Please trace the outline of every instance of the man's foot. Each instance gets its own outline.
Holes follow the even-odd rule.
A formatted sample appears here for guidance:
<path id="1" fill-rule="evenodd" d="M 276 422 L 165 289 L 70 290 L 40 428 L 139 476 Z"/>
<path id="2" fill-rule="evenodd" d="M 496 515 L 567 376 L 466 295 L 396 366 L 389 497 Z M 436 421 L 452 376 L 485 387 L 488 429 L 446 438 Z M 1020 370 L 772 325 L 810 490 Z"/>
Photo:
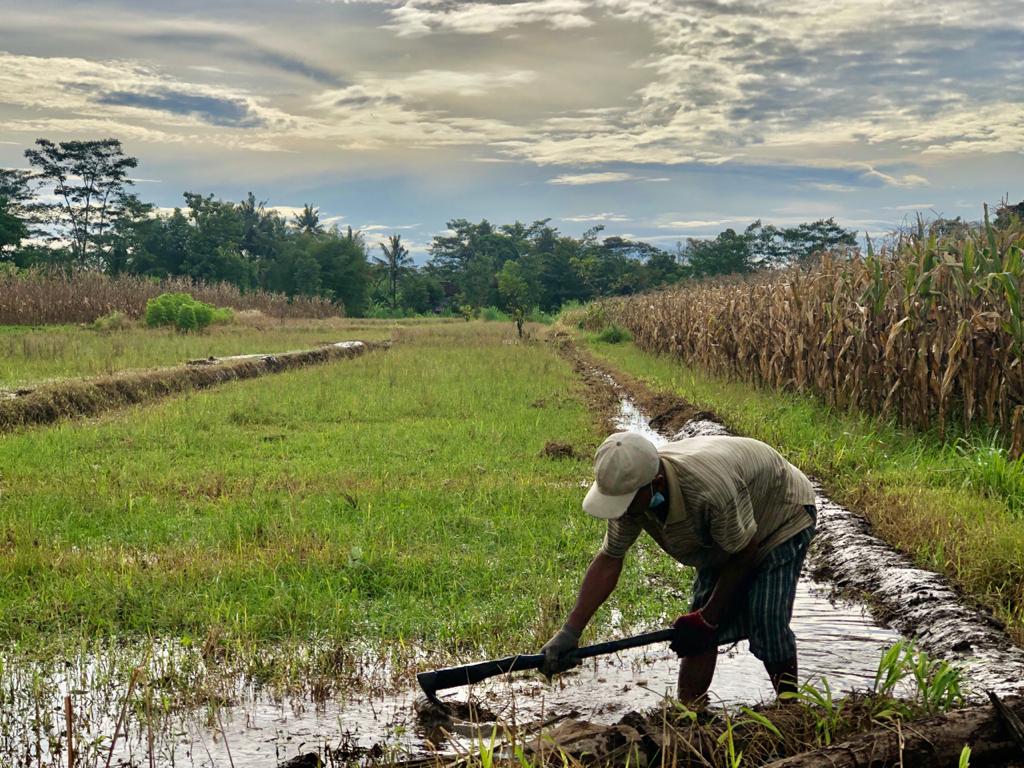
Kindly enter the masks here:
<path id="1" fill-rule="evenodd" d="M 798 670 L 797 657 L 792 658 L 778 663 L 763 663 L 777 695 L 784 693 L 796 693 L 798 689 Z"/>

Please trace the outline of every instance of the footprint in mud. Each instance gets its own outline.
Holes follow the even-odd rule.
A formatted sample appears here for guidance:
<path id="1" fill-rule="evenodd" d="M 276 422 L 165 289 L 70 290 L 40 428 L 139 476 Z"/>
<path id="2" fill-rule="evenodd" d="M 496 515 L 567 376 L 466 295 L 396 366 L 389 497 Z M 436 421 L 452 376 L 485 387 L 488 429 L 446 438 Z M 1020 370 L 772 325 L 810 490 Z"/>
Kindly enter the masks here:
<path id="1" fill-rule="evenodd" d="M 465 701 L 434 702 L 427 699 L 419 699 L 413 704 L 419 724 L 424 727 L 449 724 L 459 721 L 474 723 L 492 723 L 497 721 L 498 717 L 495 713 L 485 706 L 473 700 Z"/>

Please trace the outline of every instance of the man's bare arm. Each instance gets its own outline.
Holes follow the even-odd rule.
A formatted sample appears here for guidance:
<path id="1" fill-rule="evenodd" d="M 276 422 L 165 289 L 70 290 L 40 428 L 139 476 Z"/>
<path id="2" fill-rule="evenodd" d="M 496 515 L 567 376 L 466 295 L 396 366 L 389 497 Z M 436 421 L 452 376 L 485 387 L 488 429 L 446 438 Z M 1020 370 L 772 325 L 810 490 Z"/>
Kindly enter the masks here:
<path id="1" fill-rule="evenodd" d="M 623 560 L 600 552 L 593 559 L 584 576 L 575 605 L 565 623 L 577 632 L 582 632 L 599 607 L 603 604 L 614 590 L 622 570 Z"/>

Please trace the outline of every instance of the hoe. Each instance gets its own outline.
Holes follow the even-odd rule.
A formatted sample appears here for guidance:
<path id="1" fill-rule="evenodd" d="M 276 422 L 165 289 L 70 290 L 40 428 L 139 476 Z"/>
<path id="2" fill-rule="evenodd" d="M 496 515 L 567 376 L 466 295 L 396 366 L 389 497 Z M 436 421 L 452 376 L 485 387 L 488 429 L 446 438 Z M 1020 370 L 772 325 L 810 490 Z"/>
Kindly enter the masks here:
<path id="1" fill-rule="evenodd" d="M 442 704 L 437 697 L 437 691 L 473 684 L 497 675 L 514 672 L 539 669 L 544 659 L 544 654 L 519 655 L 437 670 L 418 673 L 417 680 L 428 699 L 435 704 Z M 579 648 L 569 654 L 569 659 L 580 660 L 665 641 L 671 641 L 675 636 L 676 630 L 668 628 L 617 640 L 605 642 Z"/>

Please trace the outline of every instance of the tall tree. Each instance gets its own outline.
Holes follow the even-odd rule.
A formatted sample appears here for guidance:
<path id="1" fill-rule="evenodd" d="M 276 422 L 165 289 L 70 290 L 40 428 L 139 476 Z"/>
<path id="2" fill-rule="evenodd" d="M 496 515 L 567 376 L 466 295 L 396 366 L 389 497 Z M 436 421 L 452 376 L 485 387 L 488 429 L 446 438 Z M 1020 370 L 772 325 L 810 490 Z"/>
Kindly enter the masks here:
<path id="1" fill-rule="evenodd" d="M 83 266 L 102 266 L 101 252 L 105 246 L 105 237 L 126 185 L 132 184 L 127 171 L 138 166 L 137 160 L 125 154 L 119 139 L 55 142 L 39 138 L 35 143 L 38 148 L 25 150 L 25 155 L 34 170 L 33 178 L 42 186 L 51 190 L 59 201 L 50 208 L 49 222 L 56 228 L 54 239 L 68 239 L 75 262 Z"/>
<path id="2" fill-rule="evenodd" d="M 524 313 L 538 304 L 539 298 L 536 282 L 536 274 L 525 269 L 519 261 L 510 260 L 505 262 L 501 270 L 497 273 L 498 290 L 506 309 L 514 312 L 519 311 Z"/>
<path id="3" fill-rule="evenodd" d="M 383 243 L 379 245 L 385 257 L 374 257 L 374 262 L 385 270 L 387 277 L 392 308 L 397 308 L 398 304 L 397 300 L 399 279 L 403 273 L 413 266 L 413 261 L 408 251 L 401 242 L 401 235 L 396 234 L 389 237 L 387 244 Z"/>
<path id="4" fill-rule="evenodd" d="M 370 272 L 365 243 L 359 232 L 353 232 L 350 226 L 345 234 L 340 234 L 335 227 L 321 237 L 301 236 L 308 244 L 309 251 L 316 259 L 320 266 L 322 293 L 343 306 L 347 315 L 360 316 L 366 311 L 369 296 Z"/>
<path id="5" fill-rule="evenodd" d="M 185 192 L 190 224 L 186 246 L 186 257 L 182 267 L 183 273 L 191 277 L 209 282 L 227 281 L 245 289 L 253 287 L 256 277 L 256 267 L 241 249 L 244 227 L 243 217 L 239 207 L 233 203 L 216 199 L 212 194 L 205 196 L 197 193 Z"/>
<path id="6" fill-rule="evenodd" d="M 105 270 L 110 274 L 117 274 L 128 271 L 137 271 L 132 268 L 135 262 L 146 265 L 152 262 L 152 256 L 147 250 L 155 235 L 159 237 L 161 221 L 153 217 L 154 205 L 142 202 L 137 196 L 124 194 L 116 207 L 117 215 L 113 218 L 109 240 L 109 248 L 105 255 Z"/>
<path id="7" fill-rule="evenodd" d="M 1010 226 L 1013 220 L 1024 221 L 1024 201 L 1014 204 L 1010 204 L 1005 198 L 996 209 L 996 215 L 994 225 L 999 228 L 1004 228 Z"/>
<path id="8" fill-rule="evenodd" d="M 692 273 L 697 277 L 746 273 L 753 271 L 755 266 L 752 260 L 750 237 L 729 228 L 710 240 L 688 238 L 685 257 Z"/>
<path id="9" fill-rule="evenodd" d="M 310 204 L 305 204 L 301 213 L 293 215 L 293 222 L 295 227 L 302 233 L 310 235 L 318 235 L 324 233 L 324 228 L 320 221 L 319 214 L 319 209 Z"/>
<path id="10" fill-rule="evenodd" d="M 6 197 L 0 196 L 0 261 L 7 259 L 5 255 L 9 247 L 17 247 L 28 234 L 28 229 L 24 222 L 13 212 L 13 208 Z"/>
<path id="11" fill-rule="evenodd" d="M 21 241 L 31 235 L 32 206 L 31 201 L 33 196 L 30 184 L 31 173 L 22 170 L 0 168 L 0 260 L 5 260 L 20 245 Z"/>
<path id="12" fill-rule="evenodd" d="M 836 249 L 856 246 L 856 233 L 845 229 L 838 225 L 834 218 L 829 218 L 801 224 L 796 227 L 788 228 L 783 231 L 783 238 L 789 250 L 789 259 L 791 263 L 805 264 L 817 254 Z"/>

